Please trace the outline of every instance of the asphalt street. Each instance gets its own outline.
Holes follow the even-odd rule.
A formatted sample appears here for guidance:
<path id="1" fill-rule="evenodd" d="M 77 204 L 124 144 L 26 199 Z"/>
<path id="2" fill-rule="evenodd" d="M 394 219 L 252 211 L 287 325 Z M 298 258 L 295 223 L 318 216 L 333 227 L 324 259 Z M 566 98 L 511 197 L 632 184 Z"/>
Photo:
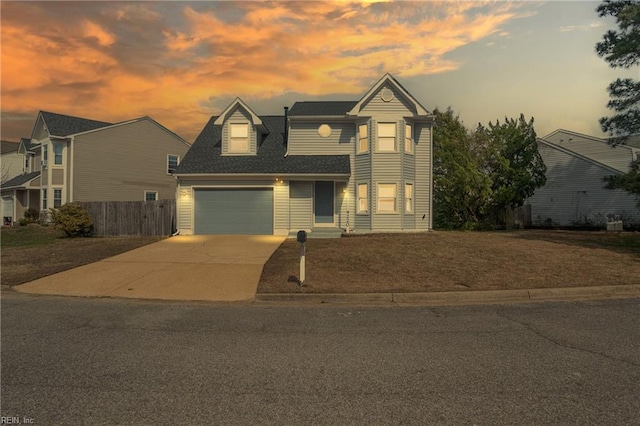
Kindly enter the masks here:
<path id="1" fill-rule="evenodd" d="M 442 307 L 376 307 L 297 305 L 241 305 L 36 296 L 3 292 L 1 304 L 1 415 L 40 425 L 279 424 L 563 424 L 639 424 L 640 410 L 640 299 L 527 304 Z"/>

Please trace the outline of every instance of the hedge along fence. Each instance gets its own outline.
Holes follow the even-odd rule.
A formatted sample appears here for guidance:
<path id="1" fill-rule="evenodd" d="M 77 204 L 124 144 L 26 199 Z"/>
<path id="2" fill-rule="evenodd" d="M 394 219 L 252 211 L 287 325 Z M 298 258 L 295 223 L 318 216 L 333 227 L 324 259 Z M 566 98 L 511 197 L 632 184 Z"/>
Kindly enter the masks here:
<path id="1" fill-rule="evenodd" d="M 152 201 L 119 201 L 97 202 L 77 202 L 80 206 L 87 210 L 93 221 L 94 227 L 94 235 L 101 236 L 130 236 L 134 235 L 155 236 L 165 236 L 173 234 L 176 228 L 176 201 L 171 199 Z"/>

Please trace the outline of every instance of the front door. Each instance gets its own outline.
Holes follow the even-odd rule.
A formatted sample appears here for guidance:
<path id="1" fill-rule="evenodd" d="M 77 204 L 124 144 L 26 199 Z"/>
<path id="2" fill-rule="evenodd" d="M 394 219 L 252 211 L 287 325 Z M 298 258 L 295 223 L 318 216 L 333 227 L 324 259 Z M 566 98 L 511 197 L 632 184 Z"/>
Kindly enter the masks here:
<path id="1" fill-rule="evenodd" d="M 315 184 L 314 209 L 314 218 L 315 216 L 314 225 L 317 226 L 334 226 L 334 182 L 330 181 L 316 181 Z"/>

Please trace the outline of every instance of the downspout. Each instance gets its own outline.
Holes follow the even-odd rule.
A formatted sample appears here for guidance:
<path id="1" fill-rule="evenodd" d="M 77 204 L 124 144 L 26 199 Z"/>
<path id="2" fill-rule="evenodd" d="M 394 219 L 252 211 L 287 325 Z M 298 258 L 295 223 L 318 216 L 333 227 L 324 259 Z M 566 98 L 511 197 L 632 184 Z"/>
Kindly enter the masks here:
<path id="1" fill-rule="evenodd" d="M 70 151 L 68 159 L 69 163 L 69 167 L 68 172 L 69 170 L 68 181 L 68 188 L 69 198 L 68 202 L 73 202 L 74 200 L 73 196 L 74 182 L 73 172 L 74 154 L 74 146 L 75 138 L 76 137 L 72 136 L 69 141 L 69 151 Z"/>
<path id="2" fill-rule="evenodd" d="M 284 108 L 284 131 L 283 133 L 284 143 L 286 147 L 286 151 L 284 156 L 287 157 L 288 155 L 288 109 L 289 109 L 286 105 Z"/>
<path id="3" fill-rule="evenodd" d="M 433 191 L 434 187 L 433 176 L 433 126 L 435 125 L 435 121 L 432 121 L 432 125 L 430 129 L 430 184 L 429 219 L 429 230 L 432 231 L 433 229 L 433 204 L 434 196 Z"/>

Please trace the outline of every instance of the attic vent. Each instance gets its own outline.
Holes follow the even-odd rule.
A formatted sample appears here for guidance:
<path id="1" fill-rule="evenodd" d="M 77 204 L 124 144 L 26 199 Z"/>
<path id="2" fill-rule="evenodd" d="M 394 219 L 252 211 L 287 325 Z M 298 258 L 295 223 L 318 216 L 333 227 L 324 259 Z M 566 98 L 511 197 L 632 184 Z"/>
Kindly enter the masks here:
<path id="1" fill-rule="evenodd" d="M 323 124 L 319 126 L 318 131 L 319 136 L 326 138 L 330 136 L 332 132 L 332 131 L 331 127 L 327 124 Z"/>
<path id="2" fill-rule="evenodd" d="M 393 92 L 389 89 L 388 88 L 384 88 L 381 92 L 380 94 L 380 98 L 385 102 L 390 102 L 392 99 L 393 101 L 394 96 Z"/>

